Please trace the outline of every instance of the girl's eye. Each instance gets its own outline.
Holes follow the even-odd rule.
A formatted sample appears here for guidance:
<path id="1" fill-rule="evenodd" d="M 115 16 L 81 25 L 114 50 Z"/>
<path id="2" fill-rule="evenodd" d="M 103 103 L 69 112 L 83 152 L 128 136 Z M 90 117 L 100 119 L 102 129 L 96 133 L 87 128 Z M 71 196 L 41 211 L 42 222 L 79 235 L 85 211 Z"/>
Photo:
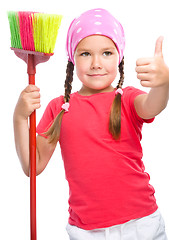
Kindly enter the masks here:
<path id="1" fill-rule="evenodd" d="M 79 55 L 81 56 L 89 56 L 91 54 L 88 52 L 84 52 Z"/>
<path id="2" fill-rule="evenodd" d="M 108 51 L 106 51 L 102 54 L 105 56 L 111 56 L 112 54 L 112 52 Z"/>

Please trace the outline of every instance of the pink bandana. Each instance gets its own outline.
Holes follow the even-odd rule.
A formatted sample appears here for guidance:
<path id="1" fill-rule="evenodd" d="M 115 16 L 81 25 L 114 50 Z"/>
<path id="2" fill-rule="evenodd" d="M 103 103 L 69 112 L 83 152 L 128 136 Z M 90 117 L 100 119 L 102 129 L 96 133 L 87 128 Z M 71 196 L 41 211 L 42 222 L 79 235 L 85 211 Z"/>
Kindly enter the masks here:
<path id="1" fill-rule="evenodd" d="M 117 19 L 116 19 L 106 10 L 99 8 L 98 9 L 94 9 L 87 11 L 82 14 L 77 18 L 76 18 L 72 21 L 68 30 L 67 37 L 66 47 L 68 58 L 69 56 L 69 61 L 71 61 L 74 65 L 74 53 L 77 46 L 80 41 L 84 38 L 88 36 L 95 35 L 103 35 L 112 39 L 116 46 L 119 54 L 119 63 L 120 63 L 123 57 L 124 48 L 125 46 L 125 42 L 124 31 L 122 26 Z"/>

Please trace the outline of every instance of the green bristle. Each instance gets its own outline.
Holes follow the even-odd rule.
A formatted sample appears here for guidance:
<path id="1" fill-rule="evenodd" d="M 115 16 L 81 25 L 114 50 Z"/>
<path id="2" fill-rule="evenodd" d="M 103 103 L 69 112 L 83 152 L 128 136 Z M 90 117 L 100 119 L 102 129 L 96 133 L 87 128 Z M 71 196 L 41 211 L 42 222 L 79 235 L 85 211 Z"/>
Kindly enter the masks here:
<path id="1" fill-rule="evenodd" d="M 61 23 L 62 17 L 61 15 L 49 14 L 40 13 L 36 13 L 32 15 L 33 19 L 34 39 L 35 51 L 47 53 L 53 53 L 54 51 L 55 44 L 58 33 L 59 28 Z"/>
<path id="2" fill-rule="evenodd" d="M 9 11 L 8 14 L 8 18 L 10 27 L 11 37 L 11 47 L 16 48 L 22 49 L 21 41 L 20 36 L 19 20 L 17 12 L 11 11 Z"/>

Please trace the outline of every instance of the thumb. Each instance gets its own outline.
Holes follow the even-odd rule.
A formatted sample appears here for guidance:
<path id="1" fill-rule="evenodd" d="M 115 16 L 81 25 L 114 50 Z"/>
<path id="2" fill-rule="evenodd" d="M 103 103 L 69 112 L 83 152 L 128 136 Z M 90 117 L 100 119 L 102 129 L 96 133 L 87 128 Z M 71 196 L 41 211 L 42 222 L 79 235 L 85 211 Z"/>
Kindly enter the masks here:
<path id="1" fill-rule="evenodd" d="M 159 56 L 163 57 L 162 48 L 162 46 L 164 38 L 165 37 L 161 36 L 156 40 L 155 51 L 154 56 Z"/>

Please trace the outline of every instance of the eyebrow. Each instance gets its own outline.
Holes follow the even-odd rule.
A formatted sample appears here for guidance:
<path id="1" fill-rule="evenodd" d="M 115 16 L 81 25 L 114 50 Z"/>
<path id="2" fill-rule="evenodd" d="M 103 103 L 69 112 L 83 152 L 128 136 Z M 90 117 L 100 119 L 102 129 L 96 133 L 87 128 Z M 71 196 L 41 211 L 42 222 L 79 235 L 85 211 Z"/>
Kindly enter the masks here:
<path id="1" fill-rule="evenodd" d="M 79 48 L 78 47 L 77 52 L 90 52 L 91 50 L 92 49 L 83 48 Z M 117 48 L 115 47 L 108 47 L 100 49 L 103 51 L 114 50 Z"/>
<path id="2" fill-rule="evenodd" d="M 104 51 L 109 50 L 116 50 L 116 47 L 112 46 L 114 47 L 109 47 L 101 49 Z"/>

